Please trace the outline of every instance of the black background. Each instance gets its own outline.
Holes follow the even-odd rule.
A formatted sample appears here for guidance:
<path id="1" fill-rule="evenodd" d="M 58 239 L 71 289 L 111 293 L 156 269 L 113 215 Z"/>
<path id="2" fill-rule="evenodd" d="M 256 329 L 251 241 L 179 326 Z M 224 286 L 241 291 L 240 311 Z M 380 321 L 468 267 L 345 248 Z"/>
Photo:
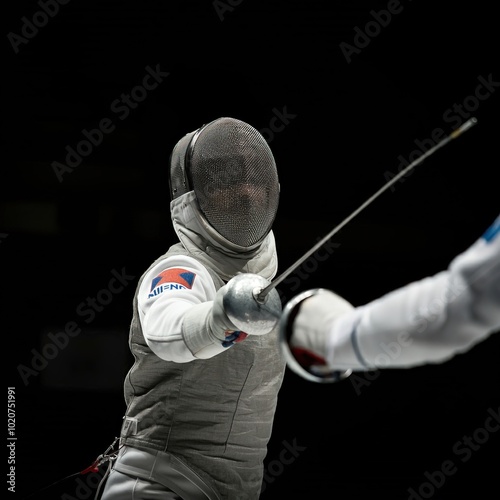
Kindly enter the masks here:
<path id="1" fill-rule="evenodd" d="M 478 125 L 440 149 L 378 198 L 332 238 L 329 258 L 323 253 L 303 267 L 301 280 L 287 280 L 278 288 L 286 301 L 303 290 L 319 286 L 333 289 L 358 306 L 395 288 L 444 269 L 452 258 L 479 237 L 498 213 L 498 81 L 497 19 L 490 2 L 360 1 L 114 1 L 71 0 L 43 18 L 42 1 L 10 2 L 5 31 L 7 70 L 4 74 L 4 160 L 0 216 L 4 353 L 8 366 L 7 384 L 16 391 L 16 498 L 37 491 L 31 498 L 91 498 L 99 475 L 79 475 L 118 435 L 123 411 L 122 380 L 131 362 L 126 341 L 134 286 L 142 271 L 176 239 L 170 224 L 166 163 L 172 147 L 182 135 L 219 116 L 231 116 L 248 122 L 264 133 L 276 157 L 281 182 L 281 205 L 274 229 L 282 272 L 397 173 L 403 161 L 412 158 L 439 133 L 443 137 L 473 115 Z M 418 498 L 451 499 L 463 494 L 488 499 L 498 494 L 499 438 L 499 337 L 495 336 L 442 365 L 363 374 L 333 385 L 313 384 L 287 370 L 266 461 L 265 498 L 409 499 L 412 487 Z M 56 176 L 54 162 L 65 163 L 66 147 L 75 147 L 106 117 L 115 125 L 72 170 Z M 43 351 L 49 332 L 56 336 L 72 320 L 83 330 L 55 351 Z M 148 67 L 168 74 L 156 88 L 137 95 Z M 91 316 L 77 307 L 90 296 L 110 300 Z M 142 101 L 116 113 L 111 104 L 133 91 Z M 106 293 L 114 272 L 125 273 L 128 280 L 120 293 Z M 451 461 L 454 468 L 446 477 L 438 472 Z M 53 358 L 38 365 L 35 352 Z M 347 59 L 340 45 L 355 48 Z M 39 490 L 73 474 L 43 492 Z M 26 26 L 36 20 L 36 33 Z"/>

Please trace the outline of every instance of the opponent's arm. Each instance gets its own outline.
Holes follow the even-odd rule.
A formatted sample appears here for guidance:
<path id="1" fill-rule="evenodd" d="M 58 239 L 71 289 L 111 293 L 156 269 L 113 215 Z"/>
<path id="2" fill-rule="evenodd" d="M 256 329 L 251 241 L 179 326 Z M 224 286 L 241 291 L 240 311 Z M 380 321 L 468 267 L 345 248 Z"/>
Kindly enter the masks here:
<path id="1" fill-rule="evenodd" d="M 296 361 L 305 369 L 316 374 L 322 374 L 334 370 L 371 370 L 377 368 L 406 368 L 431 363 L 441 363 L 458 354 L 467 350 L 500 329 L 500 216 L 489 229 L 467 250 L 453 259 L 447 270 L 397 289 L 365 305 L 356 308 L 334 293 L 326 290 L 316 290 L 294 305 L 293 313 L 285 307 L 285 316 L 289 318 L 288 324 L 281 325 L 288 337 L 290 349 Z"/>

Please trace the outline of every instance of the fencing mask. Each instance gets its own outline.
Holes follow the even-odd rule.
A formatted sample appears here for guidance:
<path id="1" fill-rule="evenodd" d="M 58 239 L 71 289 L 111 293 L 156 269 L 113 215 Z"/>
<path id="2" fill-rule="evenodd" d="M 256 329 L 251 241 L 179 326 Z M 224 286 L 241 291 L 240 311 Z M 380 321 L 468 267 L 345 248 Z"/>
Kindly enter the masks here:
<path id="1" fill-rule="evenodd" d="M 243 121 L 223 116 L 186 135 L 176 144 L 170 157 L 169 179 L 171 200 L 193 190 L 196 199 L 195 214 L 204 228 L 214 239 L 233 251 L 248 251 L 258 247 L 269 233 L 277 213 L 279 198 L 279 184 L 277 170 L 273 155 L 266 141 L 259 131 Z"/>

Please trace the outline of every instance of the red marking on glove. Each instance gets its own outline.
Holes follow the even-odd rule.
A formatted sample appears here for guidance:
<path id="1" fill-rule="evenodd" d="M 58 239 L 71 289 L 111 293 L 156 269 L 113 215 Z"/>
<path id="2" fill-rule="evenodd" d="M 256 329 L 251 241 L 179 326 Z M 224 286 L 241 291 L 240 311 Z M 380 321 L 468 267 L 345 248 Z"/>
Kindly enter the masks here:
<path id="1" fill-rule="evenodd" d="M 244 332 L 240 331 L 241 332 L 234 332 L 238 334 L 237 338 L 233 341 L 236 343 L 242 342 L 244 340 L 248 337 L 248 334 Z"/>
<path id="2" fill-rule="evenodd" d="M 327 364 L 325 359 L 321 357 L 306 349 L 298 347 L 290 348 L 292 353 L 301 366 L 308 368 L 313 365 L 325 365 Z"/>

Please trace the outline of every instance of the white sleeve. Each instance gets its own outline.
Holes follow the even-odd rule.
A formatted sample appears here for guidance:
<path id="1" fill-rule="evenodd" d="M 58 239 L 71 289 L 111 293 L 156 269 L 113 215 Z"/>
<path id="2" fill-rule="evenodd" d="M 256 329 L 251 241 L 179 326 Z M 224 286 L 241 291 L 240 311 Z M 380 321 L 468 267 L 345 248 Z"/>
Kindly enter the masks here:
<path id="1" fill-rule="evenodd" d="M 500 216 L 494 224 L 470 247 L 451 262 L 447 270 L 413 283 L 391 292 L 338 318 L 332 323 L 327 348 L 327 362 L 332 368 L 342 370 L 349 369 L 362 370 L 391 367 L 396 368 L 443 362 L 459 353 L 466 351 L 492 334 L 500 331 Z"/>
<path id="2" fill-rule="evenodd" d="M 162 260 L 152 267 L 144 277 L 138 292 L 138 300 L 139 316 L 144 336 L 147 344 L 155 354 L 166 361 L 189 362 L 197 359 L 188 348 L 184 340 L 182 332 L 182 324 L 185 313 L 194 306 L 214 299 L 216 292 L 213 280 L 207 270 L 193 258 L 186 256 L 173 256 Z"/>

